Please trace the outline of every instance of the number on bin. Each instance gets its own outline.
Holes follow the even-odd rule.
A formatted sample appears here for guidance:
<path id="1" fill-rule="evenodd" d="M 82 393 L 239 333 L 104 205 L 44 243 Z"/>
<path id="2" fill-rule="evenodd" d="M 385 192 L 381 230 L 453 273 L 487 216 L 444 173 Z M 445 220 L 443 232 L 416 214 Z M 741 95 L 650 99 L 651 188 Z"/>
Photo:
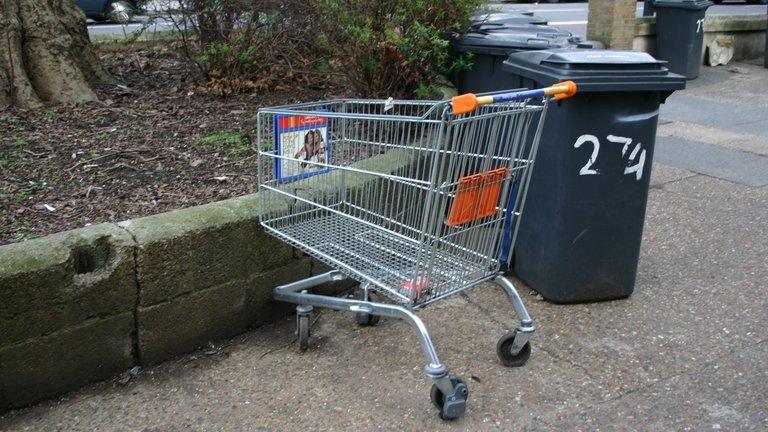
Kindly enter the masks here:
<path id="1" fill-rule="evenodd" d="M 642 143 L 637 143 L 633 144 L 632 138 L 613 135 L 608 135 L 607 140 L 613 143 L 622 144 L 622 158 L 627 157 L 627 165 L 624 170 L 624 175 L 634 174 L 636 180 L 641 180 L 643 174 L 646 157 L 646 150 L 642 148 Z M 579 148 L 585 143 L 590 143 L 594 146 L 589 159 L 579 172 L 580 175 L 594 175 L 600 173 L 592 167 L 598 158 L 600 149 L 600 141 L 595 135 L 585 134 L 579 137 L 574 144 L 574 148 Z"/>
<path id="2" fill-rule="evenodd" d="M 591 167 L 596 160 L 598 155 L 600 146 L 598 138 L 595 136 L 586 134 L 579 137 L 575 143 L 573 148 L 578 148 L 586 142 L 589 142 L 593 144 L 593 150 L 591 155 L 589 159 L 585 165 L 581 169 L 579 173 L 581 175 L 588 175 L 599 174 L 596 170 L 592 169 Z"/>

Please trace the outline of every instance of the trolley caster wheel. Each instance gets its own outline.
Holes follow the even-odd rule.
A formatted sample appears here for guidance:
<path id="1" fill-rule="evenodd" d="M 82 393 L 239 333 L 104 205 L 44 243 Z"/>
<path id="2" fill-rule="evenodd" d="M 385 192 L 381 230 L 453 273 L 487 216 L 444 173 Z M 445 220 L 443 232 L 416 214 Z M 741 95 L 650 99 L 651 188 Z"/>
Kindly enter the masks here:
<path id="1" fill-rule="evenodd" d="M 377 315 L 370 314 L 363 312 L 357 312 L 355 315 L 356 322 L 360 327 L 374 326 L 379 323 L 380 317 Z"/>
<path id="2" fill-rule="evenodd" d="M 362 327 L 375 326 L 380 321 L 380 316 L 367 313 L 363 312 L 356 312 L 355 317 L 357 324 Z M 377 300 L 376 296 L 370 291 L 366 297 L 365 289 L 361 288 L 359 297 L 361 301 L 365 301 L 376 302 Z"/>
<path id="3" fill-rule="evenodd" d="M 430 392 L 430 397 L 433 404 L 440 410 L 439 417 L 444 420 L 451 420 L 456 419 L 462 416 L 466 409 L 466 403 L 469 393 L 467 385 L 461 379 L 454 375 L 449 377 L 454 389 L 454 394 L 446 396 L 434 382 Z"/>
<path id="4" fill-rule="evenodd" d="M 509 367 L 519 367 L 524 365 L 530 357 L 531 353 L 531 347 L 530 342 L 526 342 L 520 351 L 516 354 L 512 354 L 512 348 L 517 331 L 513 331 L 502 336 L 497 343 L 497 354 L 502 364 L 503 365 Z"/>
<path id="5" fill-rule="evenodd" d="M 297 316 L 297 332 L 299 344 L 300 351 L 305 351 L 309 348 L 310 326 L 310 319 L 311 315 L 307 314 L 301 314 Z"/>

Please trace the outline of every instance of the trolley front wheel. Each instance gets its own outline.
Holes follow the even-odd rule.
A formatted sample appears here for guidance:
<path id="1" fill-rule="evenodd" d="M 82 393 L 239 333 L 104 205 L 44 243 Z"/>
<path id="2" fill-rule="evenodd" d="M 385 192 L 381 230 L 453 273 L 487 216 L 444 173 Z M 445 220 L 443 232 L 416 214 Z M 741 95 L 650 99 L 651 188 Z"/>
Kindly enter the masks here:
<path id="1" fill-rule="evenodd" d="M 310 329 L 310 319 L 311 315 L 307 314 L 297 314 L 297 331 L 300 351 L 306 351 L 309 345 Z"/>
<path id="2" fill-rule="evenodd" d="M 444 394 L 437 384 L 433 384 L 430 393 L 430 397 L 433 404 L 440 410 L 439 417 L 444 420 L 450 420 L 458 418 L 462 416 L 466 409 L 466 403 L 469 393 L 467 385 L 461 379 L 454 375 L 450 375 L 450 381 L 453 387 L 453 393 L 449 395 Z"/>
<path id="3" fill-rule="evenodd" d="M 379 323 L 380 317 L 377 315 L 370 314 L 363 312 L 356 312 L 355 316 L 357 324 L 362 327 L 374 326 Z"/>
<path id="4" fill-rule="evenodd" d="M 526 342 L 519 350 L 515 349 L 514 342 L 517 335 L 517 331 L 513 331 L 502 336 L 497 343 L 497 354 L 502 364 L 508 367 L 519 367 L 524 365 L 530 357 L 531 353 L 531 347 L 530 342 Z"/>

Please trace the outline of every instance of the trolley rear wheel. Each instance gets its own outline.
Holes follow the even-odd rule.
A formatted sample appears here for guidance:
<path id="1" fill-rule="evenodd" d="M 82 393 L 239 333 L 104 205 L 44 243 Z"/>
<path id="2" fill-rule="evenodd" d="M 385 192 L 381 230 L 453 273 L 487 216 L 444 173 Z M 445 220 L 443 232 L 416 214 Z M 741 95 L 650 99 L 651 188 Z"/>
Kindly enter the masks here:
<path id="1" fill-rule="evenodd" d="M 514 341 L 517 331 L 513 331 L 502 336 L 497 343 L 497 354 L 502 364 L 508 367 L 519 367 L 524 365 L 530 357 L 531 353 L 531 347 L 530 342 L 526 342 L 525 344 L 518 353 L 514 354 L 512 352 Z"/>
<path id="2" fill-rule="evenodd" d="M 300 351 L 306 351 L 309 345 L 310 329 L 310 314 L 298 314 L 297 317 L 297 332 L 299 344 Z"/>
<path id="3" fill-rule="evenodd" d="M 362 327 L 375 326 L 380 321 L 380 316 L 363 312 L 356 312 L 355 317 L 357 324 Z M 360 289 L 360 300 L 367 301 L 376 302 L 377 300 L 372 292 L 368 292 L 367 297 L 363 286 Z"/>
<path id="4" fill-rule="evenodd" d="M 432 402 L 440 411 L 439 415 L 442 420 L 452 420 L 460 417 L 464 414 L 466 407 L 466 402 L 469 393 L 467 385 L 461 379 L 454 375 L 450 375 L 450 380 L 454 388 L 454 394 L 447 397 L 437 385 L 433 384 L 430 391 L 430 397 Z"/>

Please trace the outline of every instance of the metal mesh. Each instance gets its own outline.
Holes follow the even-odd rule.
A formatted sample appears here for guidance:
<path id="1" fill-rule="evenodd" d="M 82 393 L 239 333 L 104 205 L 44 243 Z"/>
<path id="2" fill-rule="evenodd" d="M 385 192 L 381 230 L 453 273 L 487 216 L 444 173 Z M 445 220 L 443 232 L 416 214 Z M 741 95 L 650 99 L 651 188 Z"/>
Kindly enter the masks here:
<path id="1" fill-rule="evenodd" d="M 362 282 L 368 282 L 392 299 L 418 307 L 496 276 L 502 228 L 509 209 L 519 215 L 539 135 L 530 125 L 540 123 L 545 104 L 518 103 L 485 106 L 470 114 L 454 116 L 445 102 L 424 101 L 343 100 L 261 109 L 258 116 L 259 173 L 262 226 L 271 233 Z"/>

